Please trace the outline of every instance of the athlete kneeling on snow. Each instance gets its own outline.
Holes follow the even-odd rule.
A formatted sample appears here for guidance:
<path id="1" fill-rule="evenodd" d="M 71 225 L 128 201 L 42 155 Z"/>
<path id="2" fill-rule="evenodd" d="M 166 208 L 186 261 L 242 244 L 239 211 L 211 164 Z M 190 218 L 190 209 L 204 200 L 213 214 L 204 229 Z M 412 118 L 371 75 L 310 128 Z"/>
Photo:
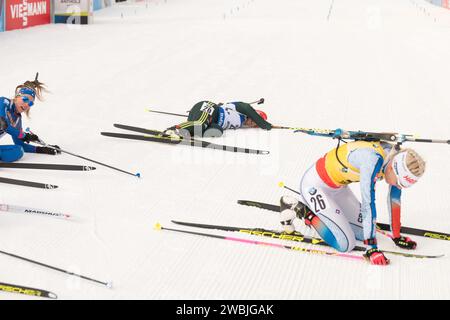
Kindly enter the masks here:
<path id="1" fill-rule="evenodd" d="M 235 129 L 243 127 L 258 127 L 267 130 L 272 130 L 272 125 L 267 121 L 267 115 L 262 111 L 254 109 L 250 104 L 242 102 L 222 103 L 217 104 L 209 101 L 201 101 L 194 105 L 190 111 L 188 117 L 188 121 L 171 127 L 164 131 L 165 134 L 186 137 L 194 136 L 213 137 L 218 137 L 222 136 L 224 130 L 231 129 Z"/>
<path id="2" fill-rule="evenodd" d="M 354 248 L 356 239 L 370 246 L 364 255 L 372 264 L 381 265 L 389 264 L 389 261 L 377 247 L 376 234 L 376 224 L 375 185 L 378 180 L 384 179 L 389 185 L 388 203 L 393 242 L 398 246 L 404 249 L 416 249 L 416 243 L 409 238 L 400 235 L 400 201 L 402 189 L 407 188 L 415 184 L 425 171 L 425 161 L 412 149 L 397 150 L 387 143 L 359 141 L 354 141 L 346 144 L 332 150 L 316 162 L 303 176 L 300 183 L 300 190 L 303 198 L 301 203 L 291 196 L 284 196 L 280 199 L 281 207 L 281 216 L 280 221 L 286 232 L 290 233 L 294 231 L 292 223 L 296 216 L 302 219 L 309 226 L 313 226 L 325 242 L 339 251 L 344 252 L 350 251 Z M 352 182 L 360 182 L 361 204 L 348 186 Z"/>
<path id="3" fill-rule="evenodd" d="M 54 155 L 61 151 L 48 147 L 38 147 L 28 144 L 32 142 L 40 141 L 37 135 L 30 133 L 24 133 L 22 129 L 22 113 L 28 115 L 31 107 L 34 105 L 36 98 L 42 101 L 42 92 L 45 88 L 44 84 L 40 82 L 36 79 L 33 81 L 26 81 L 24 84 L 17 86 L 15 97 L 11 99 L 0 97 L 0 137 L 7 133 L 13 138 L 14 145 L 0 145 L 0 161 L 7 162 L 12 162 L 22 158 L 24 152 L 50 154 Z M 59 149 L 58 145 L 54 147 Z"/>

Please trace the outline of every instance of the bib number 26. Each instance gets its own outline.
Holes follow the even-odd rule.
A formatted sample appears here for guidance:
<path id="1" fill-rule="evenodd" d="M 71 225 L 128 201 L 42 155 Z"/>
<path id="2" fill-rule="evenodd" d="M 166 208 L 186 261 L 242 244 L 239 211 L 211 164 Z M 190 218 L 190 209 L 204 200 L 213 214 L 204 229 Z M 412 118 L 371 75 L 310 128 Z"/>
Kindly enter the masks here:
<path id="1" fill-rule="evenodd" d="M 318 194 L 314 196 L 309 200 L 313 203 L 314 207 L 314 209 L 316 213 L 322 210 L 325 210 L 326 208 L 326 204 L 324 200 L 322 195 L 320 194 Z"/>

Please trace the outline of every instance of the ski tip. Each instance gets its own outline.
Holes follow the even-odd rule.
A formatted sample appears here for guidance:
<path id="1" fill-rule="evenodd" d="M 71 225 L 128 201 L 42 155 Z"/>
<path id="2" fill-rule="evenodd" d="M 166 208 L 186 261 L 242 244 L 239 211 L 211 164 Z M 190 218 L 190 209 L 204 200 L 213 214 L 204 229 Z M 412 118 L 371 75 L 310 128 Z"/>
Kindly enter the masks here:
<path id="1" fill-rule="evenodd" d="M 113 287 L 113 282 L 112 281 L 108 281 L 106 284 L 106 287 L 110 289 L 114 288 Z"/>
<path id="2" fill-rule="evenodd" d="M 155 230 L 162 230 L 162 226 L 159 222 L 155 224 L 154 227 Z"/>
<path id="3" fill-rule="evenodd" d="M 55 293 L 51 292 L 49 292 L 48 297 L 48 298 L 53 299 L 57 299 L 58 297 Z"/>
<path id="4" fill-rule="evenodd" d="M 135 176 L 139 178 L 141 178 L 141 174 L 140 173 L 136 173 Z"/>
<path id="5" fill-rule="evenodd" d="M 282 181 L 278 183 L 278 186 L 281 188 L 285 187 L 284 186 L 284 181 L 283 183 Z"/>

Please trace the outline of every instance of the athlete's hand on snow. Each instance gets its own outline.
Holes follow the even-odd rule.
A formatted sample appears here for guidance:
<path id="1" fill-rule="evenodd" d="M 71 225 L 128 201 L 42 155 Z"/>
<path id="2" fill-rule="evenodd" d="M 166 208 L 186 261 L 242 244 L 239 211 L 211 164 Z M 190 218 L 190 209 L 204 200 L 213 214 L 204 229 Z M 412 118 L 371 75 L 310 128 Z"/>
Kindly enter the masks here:
<path id="1" fill-rule="evenodd" d="M 50 145 L 50 147 L 36 147 L 36 153 L 54 155 L 61 154 L 60 147 L 56 145 Z"/>
<path id="2" fill-rule="evenodd" d="M 40 141 L 38 136 L 34 134 L 30 133 L 25 133 L 23 137 L 19 139 L 27 143 L 34 142 L 38 142 Z"/>
<path id="3" fill-rule="evenodd" d="M 390 262 L 380 250 L 377 249 L 379 248 L 373 248 L 368 250 L 367 250 L 365 254 L 364 255 L 365 259 L 369 261 L 371 264 L 376 265 L 388 265 Z"/>
<path id="4" fill-rule="evenodd" d="M 397 246 L 403 249 L 413 250 L 414 249 L 417 247 L 417 243 L 408 237 L 400 236 L 402 237 L 394 238 L 392 239 Z"/>

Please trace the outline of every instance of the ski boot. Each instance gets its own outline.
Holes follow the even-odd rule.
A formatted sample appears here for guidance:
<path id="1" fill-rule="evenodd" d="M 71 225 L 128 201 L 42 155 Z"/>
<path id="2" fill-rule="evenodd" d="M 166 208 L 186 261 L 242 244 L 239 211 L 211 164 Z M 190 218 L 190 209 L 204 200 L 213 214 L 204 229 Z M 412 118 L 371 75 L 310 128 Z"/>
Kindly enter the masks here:
<path id="1" fill-rule="evenodd" d="M 289 196 L 282 196 L 280 199 L 280 205 L 281 217 L 280 222 L 283 226 L 288 225 L 290 220 L 290 225 L 292 225 L 293 218 L 297 217 L 298 218 L 305 221 L 304 222 L 306 226 L 310 227 L 313 220 L 316 216 L 307 206 L 293 197 Z M 289 210 L 295 212 L 295 215 L 291 214 L 293 213 L 285 210 Z M 287 227 L 288 231 L 291 227 Z M 284 210 L 286 212 L 283 214 Z"/>

